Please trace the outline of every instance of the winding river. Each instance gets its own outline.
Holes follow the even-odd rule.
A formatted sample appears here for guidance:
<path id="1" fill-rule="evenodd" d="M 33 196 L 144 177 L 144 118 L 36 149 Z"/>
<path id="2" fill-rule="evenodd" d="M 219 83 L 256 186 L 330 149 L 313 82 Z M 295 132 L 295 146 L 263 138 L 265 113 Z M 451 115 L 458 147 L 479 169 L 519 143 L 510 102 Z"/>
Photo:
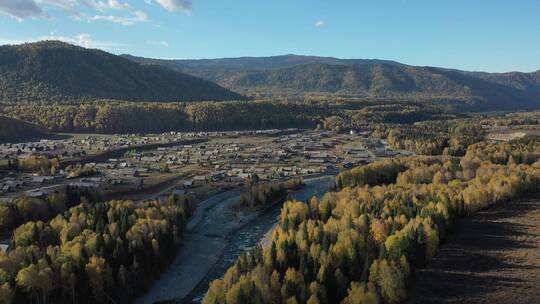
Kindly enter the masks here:
<path id="1" fill-rule="evenodd" d="M 229 206 L 239 198 L 240 193 L 236 191 L 231 191 L 227 193 L 223 193 L 202 202 L 189 224 L 185 240 L 175 260 L 164 274 L 145 295 L 137 299 L 136 303 L 200 303 L 211 281 L 222 277 L 226 271 L 242 253 L 261 243 L 266 234 L 272 230 L 277 221 L 281 208 L 281 204 L 277 204 L 261 213 L 241 218 L 235 217 L 227 212 Z M 290 195 L 297 200 L 306 201 L 315 196 L 320 197 L 334 186 L 334 174 L 310 178 L 304 179 L 305 186 Z"/>

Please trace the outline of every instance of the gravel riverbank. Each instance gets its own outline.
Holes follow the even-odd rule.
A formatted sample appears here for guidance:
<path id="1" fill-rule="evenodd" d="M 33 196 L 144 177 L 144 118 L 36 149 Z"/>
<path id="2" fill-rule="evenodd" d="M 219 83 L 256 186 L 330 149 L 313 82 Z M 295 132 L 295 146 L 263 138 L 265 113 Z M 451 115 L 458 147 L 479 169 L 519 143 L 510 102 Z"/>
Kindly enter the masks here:
<path id="1" fill-rule="evenodd" d="M 273 209 L 241 216 L 229 211 L 232 204 L 238 201 L 242 192 L 238 189 L 234 189 L 214 196 L 200 203 L 197 209 L 187 225 L 187 231 L 182 245 L 175 260 L 168 269 L 146 294 L 136 300 L 137 304 L 158 302 L 193 297 L 201 290 L 205 291 L 208 281 L 221 274 L 234 260 L 237 255 L 260 242 L 264 234 L 270 230 L 276 222 L 280 207 L 276 205 Z M 319 196 L 326 192 L 333 184 L 334 176 L 323 176 L 303 180 L 306 185 L 293 193 L 293 197 L 300 200 L 307 200 L 315 195 Z M 258 225 L 262 219 L 267 225 Z"/>

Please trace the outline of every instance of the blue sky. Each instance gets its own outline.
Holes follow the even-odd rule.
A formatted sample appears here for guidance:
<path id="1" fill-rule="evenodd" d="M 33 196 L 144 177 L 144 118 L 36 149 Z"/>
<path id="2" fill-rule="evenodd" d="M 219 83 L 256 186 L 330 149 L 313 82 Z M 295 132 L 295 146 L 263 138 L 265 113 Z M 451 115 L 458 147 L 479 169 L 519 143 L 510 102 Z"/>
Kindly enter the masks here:
<path id="1" fill-rule="evenodd" d="M 123 53 L 156 58 L 207 58 L 293 54 L 329 56 L 344 58 L 371 58 L 388 59 L 414 65 L 426 65 L 495 72 L 514 71 L 530 72 L 540 69 L 540 0 L 297 0 L 273 0 L 269 1 L 251 0 L 0 0 L 0 44 L 9 44 L 46 39 L 58 39 L 89 47 L 99 48 L 114 53 Z"/>

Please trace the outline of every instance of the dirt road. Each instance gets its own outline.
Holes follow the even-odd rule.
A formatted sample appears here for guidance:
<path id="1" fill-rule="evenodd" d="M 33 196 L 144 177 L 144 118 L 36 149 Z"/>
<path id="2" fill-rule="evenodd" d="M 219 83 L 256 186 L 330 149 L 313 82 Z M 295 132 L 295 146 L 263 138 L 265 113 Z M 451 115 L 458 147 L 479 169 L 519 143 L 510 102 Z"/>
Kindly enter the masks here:
<path id="1" fill-rule="evenodd" d="M 422 304 L 427 303 L 466 303 L 483 304 L 494 303 L 519 304 L 540 303 L 540 199 L 536 198 L 500 204 L 459 222 L 456 231 L 449 238 L 426 268 L 416 272 L 413 276 L 408 303 Z"/>

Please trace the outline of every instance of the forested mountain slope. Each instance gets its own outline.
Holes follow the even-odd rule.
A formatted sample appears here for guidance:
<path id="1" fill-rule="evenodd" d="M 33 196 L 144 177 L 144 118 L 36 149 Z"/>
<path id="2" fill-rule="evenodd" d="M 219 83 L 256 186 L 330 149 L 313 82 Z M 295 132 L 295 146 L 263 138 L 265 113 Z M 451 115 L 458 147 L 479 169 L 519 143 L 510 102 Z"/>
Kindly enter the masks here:
<path id="1" fill-rule="evenodd" d="M 421 67 L 404 65 L 396 62 L 380 60 L 344 59 L 288 55 L 272 57 L 195 60 L 164 60 L 143 58 L 123 55 L 127 58 L 146 64 L 151 63 L 188 73 L 219 84 L 230 89 L 248 94 L 274 94 L 291 93 L 295 94 L 322 93 L 333 93 L 343 95 L 377 98 L 430 98 L 457 101 L 464 105 L 470 110 L 503 110 L 532 109 L 540 107 L 540 71 L 533 73 L 493 73 L 471 72 L 430 67 Z"/>
<path id="2" fill-rule="evenodd" d="M 25 140 L 36 138 L 46 135 L 45 131 L 33 124 L 29 123 L 19 120 L 3 116 L 0 116 L 0 142 L 10 141 Z"/>
<path id="3" fill-rule="evenodd" d="M 342 65 L 310 64 L 285 69 L 265 71 L 219 71 L 200 73 L 200 76 L 232 89 L 240 90 L 251 89 L 262 89 L 278 91 L 284 91 L 288 90 L 304 92 L 335 93 L 350 95 L 370 97 L 403 97 L 412 98 L 423 97 L 465 101 L 474 104 L 476 108 L 484 110 L 492 110 L 540 107 L 540 81 L 535 81 L 534 74 L 524 74 L 520 77 L 511 78 L 505 75 L 495 76 L 489 74 L 478 77 L 457 71 L 450 71 L 436 68 L 403 66 L 380 64 L 358 65 Z"/>
<path id="4" fill-rule="evenodd" d="M 231 58 L 209 59 L 156 59 L 132 56 L 130 55 L 121 55 L 124 57 L 141 63 L 162 65 L 177 71 L 196 74 L 196 72 L 218 70 L 269 70 L 287 68 L 302 65 L 316 63 L 338 65 L 369 64 L 378 64 L 403 65 L 395 61 L 375 59 L 341 59 L 332 57 L 306 56 L 290 54 L 286 55 L 265 57 L 247 57 Z"/>
<path id="5" fill-rule="evenodd" d="M 240 99 L 243 97 L 213 83 L 188 75 L 179 73 L 162 67 L 138 64 L 130 60 L 98 50 L 84 48 L 57 41 L 43 41 L 41 42 L 9 46 L 0 46 L 0 102 L 30 102 L 39 101 L 46 102 L 57 101 L 92 100 L 96 98 L 102 98 L 137 101 L 179 101 L 224 100 Z"/>
<path id="6" fill-rule="evenodd" d="M 519 90 L 525 93 L 540 95 L 540 70 L 537 71 L 532 73 L 511 72 L 509 73 L 480 73 L 476 74 L 476 76 L 487 81 L 493 82 Z"/>

